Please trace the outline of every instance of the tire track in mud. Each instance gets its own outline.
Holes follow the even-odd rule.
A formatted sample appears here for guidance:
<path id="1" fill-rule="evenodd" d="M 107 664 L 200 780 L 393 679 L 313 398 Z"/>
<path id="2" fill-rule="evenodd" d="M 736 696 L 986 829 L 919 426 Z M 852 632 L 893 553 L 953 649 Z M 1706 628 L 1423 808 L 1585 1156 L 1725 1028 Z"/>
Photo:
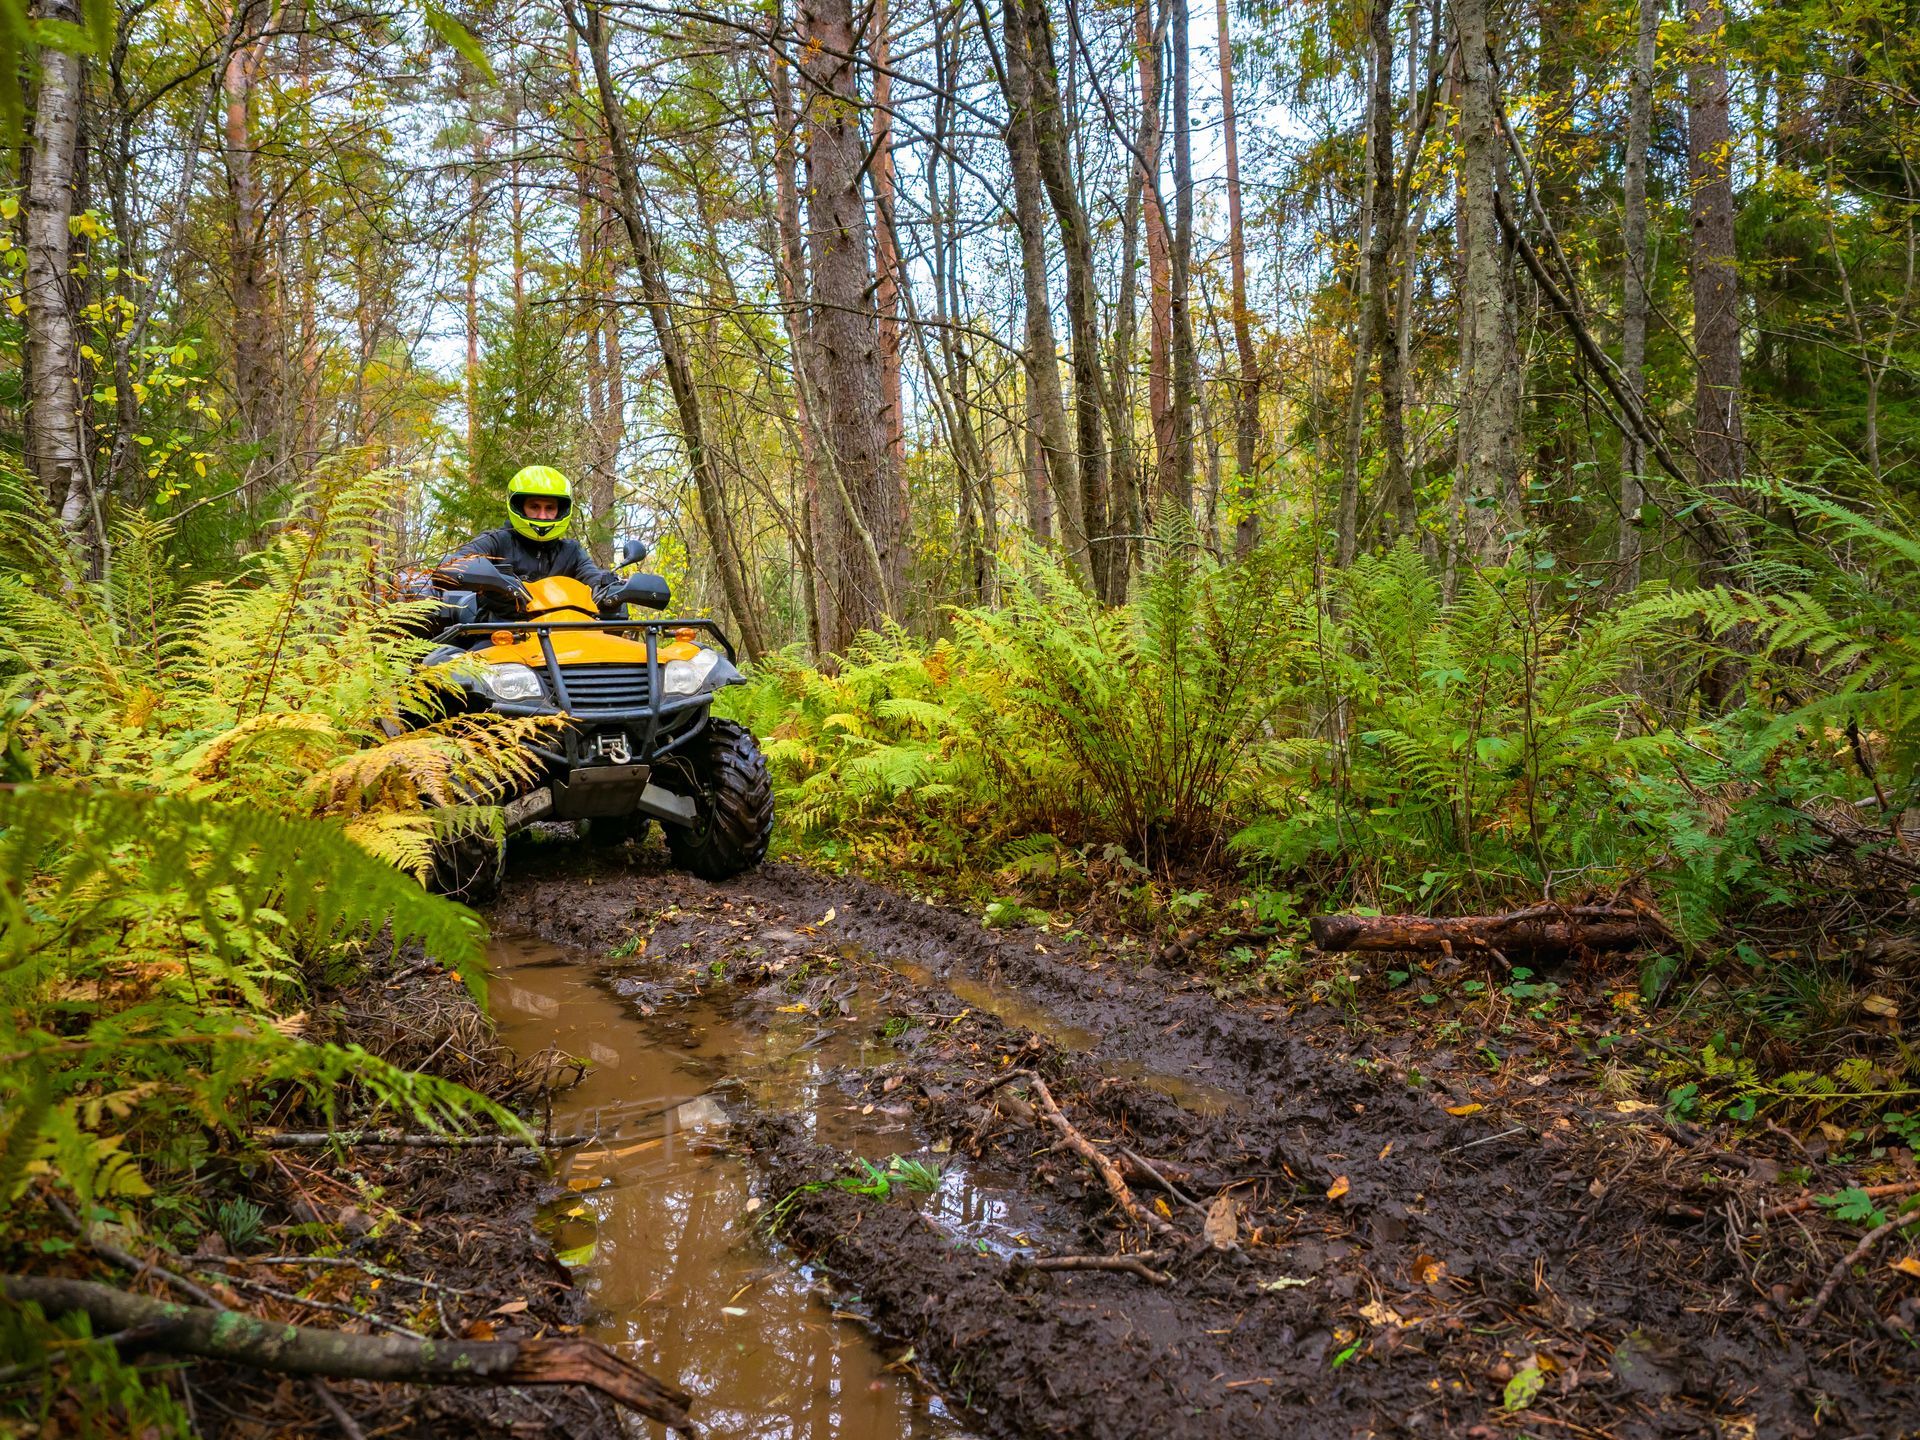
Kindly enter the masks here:
<path id="1" fill-rule="evenodd" d="M 1761 1188 L 1645 1120 L 1595 1109 L 1562 1085 L 1514 1094 L 1410 1086 L 1374 1055 L 1356 1053 L 1336 1017 L 1224 1004 L 1170 972 L 1089 955 L 1039 931 L 985 931 L 970 914 L 782 863 L 718 887 L 663 871 L 657 857 L 633 850 L 594 859 L 557 845 L 526 855 L 500 906 L 513 924 L 600 956 L 637 943 L 663 976 L 729 990 L 756 1005 L 826 995 L 853 976 L 900 1057 L 843 1080 L 873 1103 L 908 1101 L 925 1132 L 1016 1185 L 1020 1210 L 1043 1217 L 1041 1244 L 1095 1255 L 1142 1248 L 1147 1238 L 1119 1222 L 1107 1192 L 1015 1095 L 979 1093 L 1011 1064 L 1041 1072 L 1077 1127 L 1117 1155 L 1123 1145 L 1204 1204 L 1232 1195 L 1240 1244 L 1226 1252 L 1205 1246 L 1196 1210 L 1159 1196 L 1191 1242 L 1156 1262 L 1174 1275 L 1165 1288 L 1113 1272 L 1036 1273 L 964 1244 L 911 1206 L 821 1186 L 848 1162 L 788 1117 L 761 1114 L 744 1131 L 773 1192 L 800 1191 L 785 1212 L 785 1238 L 835 1272 L 885 1330 L 914 1344 L 929 1376 L 999 1436 L 1302 1436 L 1567 1434 L 1761 1436 L 1905 1434 L 1920 1426 L 1920 1376 L 1885 1349 L 1804 1347 L 1756 1287 L 1720 1216 L 1730 1201 L 1750 1206 Z M 1141 1199 L 1156 1195 L 1139 1165 L 1128 1165 Z"/>

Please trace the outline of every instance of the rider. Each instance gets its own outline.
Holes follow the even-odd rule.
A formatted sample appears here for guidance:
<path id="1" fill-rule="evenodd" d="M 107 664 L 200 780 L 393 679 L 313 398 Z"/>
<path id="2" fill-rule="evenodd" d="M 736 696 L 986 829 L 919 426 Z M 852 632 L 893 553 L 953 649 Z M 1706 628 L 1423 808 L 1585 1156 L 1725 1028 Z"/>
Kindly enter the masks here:
<path id="1" fill-rule="evenodd" d="M 578 540 L 567 538 L 573 507 L 571 484 L 564 474 L 551 466 L 530 465 L 517 472 L 508 483 L 508 524 L 482 533 L 444 557 L 435 573 L 447 583 L 458 588 L 462 559 L 478 556 L 492 561 L 507 575 L 523 584 L 563 574 L 586 583 L 603 612 L 614 608 L 624 582 L 614 571 L 598 566 Z M 526 596 L 523 588 L 514 598 L 515 608 L 524 608 Z"/>

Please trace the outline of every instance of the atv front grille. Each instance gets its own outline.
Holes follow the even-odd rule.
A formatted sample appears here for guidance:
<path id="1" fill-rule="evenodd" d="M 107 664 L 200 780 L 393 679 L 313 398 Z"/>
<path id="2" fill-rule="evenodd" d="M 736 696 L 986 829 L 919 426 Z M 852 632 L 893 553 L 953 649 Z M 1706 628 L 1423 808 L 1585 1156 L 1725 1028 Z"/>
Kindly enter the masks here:
<path id="1" fill-rule="evenodd" d="M 644 708 L 652 701 L 647 668 L 644 664 L 588 664 L 561 666 L 560 672 L 566 688 L 570 711 L 576 713 Z"/>

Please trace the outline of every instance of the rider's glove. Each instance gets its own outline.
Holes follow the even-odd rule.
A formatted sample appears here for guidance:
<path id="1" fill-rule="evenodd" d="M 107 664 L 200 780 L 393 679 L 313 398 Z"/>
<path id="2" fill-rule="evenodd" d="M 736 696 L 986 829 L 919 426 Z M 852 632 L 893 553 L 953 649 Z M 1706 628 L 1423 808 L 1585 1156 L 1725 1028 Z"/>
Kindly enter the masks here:
<path id="1" fill-rule="evenodd" d="M 599 609 L 604 612 L 615 610 L 620 604 L 620 596 L 624 588 L 624 581 L 616 577 L 609 577 L 598 582 L 593 588 L 593 596 Z"/>

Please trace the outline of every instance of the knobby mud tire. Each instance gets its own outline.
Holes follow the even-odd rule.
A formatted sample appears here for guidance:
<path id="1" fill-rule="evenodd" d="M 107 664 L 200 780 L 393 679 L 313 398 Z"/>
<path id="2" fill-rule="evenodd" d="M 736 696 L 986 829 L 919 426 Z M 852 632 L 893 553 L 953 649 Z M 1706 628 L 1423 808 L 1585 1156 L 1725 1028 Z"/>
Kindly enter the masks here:
<path id="1" fill-rule="evenodd" d="M 725 880 L 757 866 L 765 858 L 773 827 L 773 793 L 765 759 L 752 733 L 734 722 L 715 717 L 690 747 L 689 757 L 700 791 L 694 797 L 702 812 L 692 826 L 663 825 L 674 865 L 709 881 Z"/>
<path id="2" fill-rule="evenodd" d="M 435 845 L 430 888 L 437 893 L 470 905 L 477 905 L 491 898 L 498 889 L 504 872 L 505 844 L 489 833 L 468 833 Z"/>

